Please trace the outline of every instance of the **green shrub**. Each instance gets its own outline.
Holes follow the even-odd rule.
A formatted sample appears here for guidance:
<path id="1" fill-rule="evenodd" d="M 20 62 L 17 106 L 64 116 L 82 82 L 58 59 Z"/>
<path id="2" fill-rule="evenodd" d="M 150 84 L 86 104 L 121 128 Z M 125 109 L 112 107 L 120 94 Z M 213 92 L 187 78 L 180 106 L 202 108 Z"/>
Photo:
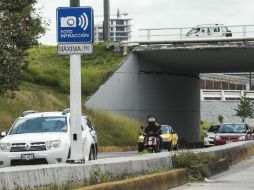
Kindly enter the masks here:
<path id="1" fill-rule="evenodd" d="M 200 124 L 201 122 L 200 129 L 200 141 L 203 142 L 204 140 L 205 134 L 207 130 L 208 130 L 211 125 L 211 123 L 207 121 L 201 121 Z"/>
<path id="2" fill-rule="evenodd" d="M 94 125 L 98 135 L 99 146 L 135 146 L 137 145 L 138 133 L 139 132 L 141 123 L 136 120 L 121 116 L 110 113 L 99 111 L 86 110 L 85 113 L 91 118 L 93 125 Z"/>
<path id="3" fill-rule="evenodd" d="M 216 157 L 209 156 L 209 154 L 205 153 L 195 153 L 188 151 L 186 152 L 181 152 L 183 153 L 173 155 L 172 160 L 174 169 L 175 168 L 186 168 L 190 169 L 191 167 L 196 166 L 203 164 L 207 164 L 218 160 L 218 158 Z"/>

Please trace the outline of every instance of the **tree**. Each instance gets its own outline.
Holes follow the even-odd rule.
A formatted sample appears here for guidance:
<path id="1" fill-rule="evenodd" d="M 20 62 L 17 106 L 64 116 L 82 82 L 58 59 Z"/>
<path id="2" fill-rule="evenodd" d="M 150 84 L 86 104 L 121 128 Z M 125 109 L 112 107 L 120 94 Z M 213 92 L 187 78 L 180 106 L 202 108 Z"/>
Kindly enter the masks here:
<path id="1" fill-rule="evenodd" d="M 222 124 L 224 119 L 222 115 L 218 115 L 218 120 L 220 124 Z"/>
<path id="2" fill-rule="evenodd" d="M 251 98 L 246 97 L 246 94 L 244 94 L 241 98 L 239 105 L 238 105 L 237 109 L 233 109 L 236 111 L 236 116 L 240 117 L 241 118 L 243 123 L 244 123 L 246 118 L 253 118 L 254 116 L 254 103 L 249 99 Z"/>
<path id="3" fill-rule="evenodd" d="M 37 39 L 45 32 L 45 26 L 40 16 L 36 13 L 33 7 L 37 0 L 0 0 L 0 61 L 0 95 L 4 93 L 9 90 L 16 90 L 20 82 L 22 69 L 24 69 L 28 66 L 27 57 L 28 55 L 27 50 L 33 46 L 38 45 Z"/>

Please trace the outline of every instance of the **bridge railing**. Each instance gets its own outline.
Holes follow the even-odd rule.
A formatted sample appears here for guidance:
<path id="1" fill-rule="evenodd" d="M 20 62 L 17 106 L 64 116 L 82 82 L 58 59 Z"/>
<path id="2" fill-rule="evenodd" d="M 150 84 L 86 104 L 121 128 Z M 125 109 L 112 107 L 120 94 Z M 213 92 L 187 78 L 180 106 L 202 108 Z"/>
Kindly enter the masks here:
<path id="1" fill-rule="evenodd" d="M 196 27 L 177 27 L 175 28 L 149 28 L 139 29 L 139 38 L 141 38 L 141 40 L 151 41 L 152 40 L 174 40 L 189 39 L 191 38 L 186 36 L 186 35 L 191 29 Z M 232 33 L 232 37 L 237 38 L 243 38 L 254 37 L 254 25 L 230 25 L 232 26 L 227 26 L 228 28 Z M 207 36 L 210 38 L 218 38 L 218 36 Z M 229 38 L 227 37 L 219 37 L 222 38 Z M 202 38 L 200 37 L 195 37 L 198 38 Z"/>
<path id="2" fill-rule="evenodd" d="M 200 93 L 200 97 L 201 101 L 209 101 L 214 100 L 219 101 L 217 100 L 224 101 L 230 101 L 234 100 L 239 101 L 244 94 L 246 94 L 246 97 L 251 98 L 249 99 L 254 100 L 254 91 L 240 90 L 201 90 Z"/>

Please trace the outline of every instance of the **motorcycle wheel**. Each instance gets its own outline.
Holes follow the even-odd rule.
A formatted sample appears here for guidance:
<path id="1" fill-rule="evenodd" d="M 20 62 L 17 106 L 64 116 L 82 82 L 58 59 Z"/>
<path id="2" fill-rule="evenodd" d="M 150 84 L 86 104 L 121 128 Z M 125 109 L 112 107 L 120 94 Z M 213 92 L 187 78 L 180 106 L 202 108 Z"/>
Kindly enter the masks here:
<path id="1" fill-rule="evenodd" d="M 153 149 L 149 148 L 147 150 L 148 153 L 153 153 L 155 151 Z"/>

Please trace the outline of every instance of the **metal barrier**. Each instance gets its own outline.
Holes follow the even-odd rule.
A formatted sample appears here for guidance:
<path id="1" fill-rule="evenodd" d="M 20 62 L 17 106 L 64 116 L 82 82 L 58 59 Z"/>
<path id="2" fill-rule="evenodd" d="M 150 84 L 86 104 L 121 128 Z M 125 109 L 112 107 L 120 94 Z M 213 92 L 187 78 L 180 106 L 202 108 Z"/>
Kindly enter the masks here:
<path id="1" fill-rule="evenodd" d="M 201 90 L 200 93 L 200 97 L 201 101 L 215 100 L 218 101 L 231 101 L 236 100 L 234 101 L 239 101 L 244 94 L 246 94 L 246 97 L 251 98 L 249 99 L 254 100 L 254 91 L 238 90 Z"/>
<path id="2" fill-rule="evenodd" d="M 146 41 L 157 40 L 176 40 L 187 39 L 191 38 L 186 36 L 186 34 L 192 29 L 196 27 L 178 27 L 176 28 L 151 28 L 139 29 L 139 33 L 142 33 L 138 36 L 143 40 L 148 40 Z M 243 38 L 254 37 L 254 25 L 233 25 L 229 26 L 225 26 L 232 32 L 232 37 L 237 38 Z M 218 38 L 218 36 L 209 36 L 207 37 L 214 38 Z M 228 38 L 230 37 L 225 37 L 221 36 L 220 38 Z M 199 37 L 195 37 L 197 38 L 201 38 L 205 36 Z"/>

